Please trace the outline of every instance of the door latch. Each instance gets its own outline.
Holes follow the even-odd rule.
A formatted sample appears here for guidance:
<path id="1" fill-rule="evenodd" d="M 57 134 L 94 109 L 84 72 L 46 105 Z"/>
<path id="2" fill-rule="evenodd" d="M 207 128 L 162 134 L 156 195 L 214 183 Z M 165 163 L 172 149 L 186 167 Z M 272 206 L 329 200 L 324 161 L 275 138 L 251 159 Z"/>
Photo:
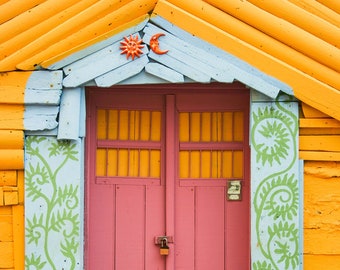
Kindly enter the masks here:
<path id="1" fill-rule="evenodd" d="M 232 201 L 239 201 L 242 199 L 242 195 L 241 190 L 242 189 L 241 180 L 230 180 L 229 182 L 228 180 L 227 193 L 227 200 Z"/>

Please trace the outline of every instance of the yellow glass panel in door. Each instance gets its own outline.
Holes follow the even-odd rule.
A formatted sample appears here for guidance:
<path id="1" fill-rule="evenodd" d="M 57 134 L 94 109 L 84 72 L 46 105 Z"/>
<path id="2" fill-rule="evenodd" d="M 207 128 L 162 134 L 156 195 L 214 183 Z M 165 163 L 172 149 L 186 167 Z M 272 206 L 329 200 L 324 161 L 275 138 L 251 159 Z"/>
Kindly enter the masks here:
<path id="1" fill-rule="evenodd" d="M 244 135 L 243 132 L 243 112 L 179 112 L 179 140 L 180 144 L 179 161 L 179 177 L 183 179 L 188 178 L 193 179 L 206 179 L 211 178 L 215 179 L 238 178 L 243 177 L 243 159 L 242 144 Z"/>
<path id="2" fill-rule="evenodd" d="M 96 159 L 96 175 L 110 177 L 128 177 L 159 178 L 161 169 L 160 166 L 160 160 L 161 156 L 160 152 L 161 126 L 161 111 L 156 111 L 117 109 L 97 109 L 97 139 L 98 143 Z"/>

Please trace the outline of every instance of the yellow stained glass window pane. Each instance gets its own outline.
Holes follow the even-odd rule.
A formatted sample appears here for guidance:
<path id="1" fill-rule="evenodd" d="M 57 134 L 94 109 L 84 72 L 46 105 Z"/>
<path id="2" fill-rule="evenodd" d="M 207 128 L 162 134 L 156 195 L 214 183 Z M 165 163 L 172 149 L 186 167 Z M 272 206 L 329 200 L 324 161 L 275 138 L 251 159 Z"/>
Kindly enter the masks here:
<path id="1" fill-rule="evenodd" d="M 222 162 L 222 177 L 224 178 L 228 178 L 232 177 L 233 171 L 233 152 L 231 151 L 223 151 Z"/>
<path id="2" fill-rule="evenodd" d="M 190 141 L 192 142 L 196 142 L 200 141 L 200 123 L 201 125 L 200 118 L 200 113 L 190 113 Z"/>
<path id="3" fill-rule="evenodd" d="M 233 113 L 231 112 L 225 112 L 223 113 L 222 124 L 222 140 L 225 142 L 229 142 L 233 140 Z"/>
<path id="4" fill-rule="evenodd" d="M 159 150 L 151 150 L 150 153 L 150 175 L 148 176 L 158 178 L 160 177 L 161 169 L 161 151 Z"/>
<path id="5" fill-rule="evenodd" d="M 189 113 L 180 113 L 179 116 L 179 140 L 182 142 L 188 142 L 189 140 Z"/>
<path id="6" fill-rule="evenodd" d="M 126 149 L 119 149 L 118 154 L 118 176 L 120 176 L 124 177 L 128 176 L 128 164 L 129 166 L 128 150 Z"/>
<path id="7" fill-rule="evenodd" d="M 97 149 L 96 154 L 96 175 L 99 176 L 106 176 L 106 150 L 104 149 Z"/>
<path id="8" fill-rule="evenodd" d="M 234 115 L 234 141 L 238 141 L 239 142 L 243 141 L 244 135 L 244 123 L 243 116 L 244 118 L 243 112 L 235 112 Z"/>
<path id="9" fill-rule="evenodd" d="M 118 168 L 117 164 L 118 158 L 118 151 L 115 149 L 109 149 L 108 152 L 108 158 L 107 167 L 108 165 L 107 172 L 108 176 L 117 176 L 118 174 Z"/>
<path id="10" fill-rule="evenodd" d="M 206 142 L 212 141 L 211 140 L 211 113 L 209 112 L 203 112 L 201 116 L 201 124 L 202 122 L 201 129 L 201 141 Z"/>
<path id="11" fill-rule="evenodd" d="M 113 140 L 117 140 L 118 138 L 118 122 L 119 124 L 118 111 L 116 110 L 109 110 L 108 115 L 108 139 Z"/>
<path id="12" fill-rule="evenodd" d="M 244 177 L 243 176 L 243 152 L 241 151 L 234 151 L 233 156 L 233 161 L 234 159 L 233 166 L 233 177 L 240 178 Z"/>
<path id="13" fill-rule="evenodd" d="M 179 154 L 179 177 L 182 178 L 189 178 L 189 163 L 190 165 L 189 152 L 187 151 L 180 151 Z"/>
<path id="14" fill-rule="evenodd" d="M 160 141 L 161 139 L 161 112 L 154 111 L 151 115 L 151 141 Z"/>
<path id="15" fill-rule="evenodd" d="M 125 110 L 120 110 L 119 113 L 119 127 L 118 132 L 119 134 L 118 139 L 121 140 L 128 140 L 129 138 L 129 111 Z"/>
<path id="16" fill-rule="evenodd" d="M 101 110 L 101 109 L 97 111 L 97 139 L 106 139 L 107 133 L 107 117 L 106 110 Z"/>

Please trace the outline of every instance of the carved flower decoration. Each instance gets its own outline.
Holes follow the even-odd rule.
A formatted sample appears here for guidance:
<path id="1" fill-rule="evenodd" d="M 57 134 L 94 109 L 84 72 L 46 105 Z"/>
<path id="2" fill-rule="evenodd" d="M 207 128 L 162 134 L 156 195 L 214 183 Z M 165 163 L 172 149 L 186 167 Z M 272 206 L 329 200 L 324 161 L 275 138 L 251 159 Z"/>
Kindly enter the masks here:
<path id="1" fill-rule="evenodd" d="M 124 41 L 119 42 L 121 43 L 120 49 L 122 50 L 121 54 L 126 54 L 126 58 L 128 59 L 131 55 L 132 60 L 134 60 L 135 56 L 140 57 L 141 54 L 143 54 L 143 51 L 140 49 L 144 47 L 145 46 L 140 43 L 142 43 L 142 39 L 139 40 L 138 36 L 137 34 L 134 38 L 131 34 L 129 38 L 125 37 L 124 36 Z"/>

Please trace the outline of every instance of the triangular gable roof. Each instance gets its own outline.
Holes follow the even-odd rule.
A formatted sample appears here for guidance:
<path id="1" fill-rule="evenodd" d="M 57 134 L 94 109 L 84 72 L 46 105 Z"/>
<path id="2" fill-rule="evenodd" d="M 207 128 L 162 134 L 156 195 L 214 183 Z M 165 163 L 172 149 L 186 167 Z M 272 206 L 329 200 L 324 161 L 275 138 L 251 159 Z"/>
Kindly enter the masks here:
<path id="1" fill-rule="evenodd" d="M 218 0 L 194 1 L 172 0 L 168 1 L 142 0 L 127 1 L 85 0 L 43 0 L 21 1 L 9 0 L 0 5 L 2 17 L 0 23 L 0 71 L 47 69 L 60 69 L 86 56 L 93 54 L 114 43 L 119 35 L 134 28 L 138 32 L 151 17 L 151 22 L 160 26 L 164 30 L 192 45 L 203 46 L 204 41 L 219 48 L 211 54 L 217 55 L 220 50 L 228 53 L 222 57 L 235 69 L 231 79 L 246 80 L 244 83 L 256 89 L 264 82 L 268 86 L 289 92 L 290 87 L 297 98 L 315 108 L 335 118 L 340 120 L 340 49 L 340 4 L 328 0 L 310 1 L 293 0 L 287 1 L 279 0 L 273 1 L 251 0 L 247 1 L 235 0 Z M 167 36 L 164 42 L 171 42 L 171 37 Z M 71 80 L 66 77 L 64 81 L 65 86 Z M 195 43 L 201 39 L 203 43 Z M 255 86 L 250 84 L 256 80 Z M 148 66 L 151 73 L 152 66 Z"/>

